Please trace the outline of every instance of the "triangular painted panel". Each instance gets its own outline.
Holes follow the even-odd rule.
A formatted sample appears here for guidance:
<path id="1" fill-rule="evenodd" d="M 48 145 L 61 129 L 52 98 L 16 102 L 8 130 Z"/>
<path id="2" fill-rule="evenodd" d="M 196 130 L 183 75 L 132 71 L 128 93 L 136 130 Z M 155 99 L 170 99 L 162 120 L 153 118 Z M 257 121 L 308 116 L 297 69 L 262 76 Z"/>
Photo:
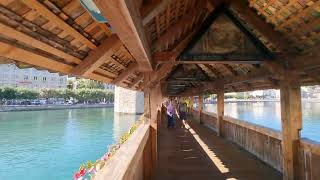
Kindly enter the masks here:
<path id="1" fill-rule="evenodd" d="M 257 39 L 246 29 L 242 25 L 238 20 L 234 18 L 230 18 L 231 15 L 225 11 L 220 11 L 218 15 L 216 14 L 214 18 L 206 28 L 202 33 L 198 34 L 199 37 L 194 37 L 197 39 L 192 41 L 180 56 L 181 60 L 244 60 L 254 60 L 263 59 L 267 57 L 271 53 L 264 47 L 260 47 L 264 45 Z"/>

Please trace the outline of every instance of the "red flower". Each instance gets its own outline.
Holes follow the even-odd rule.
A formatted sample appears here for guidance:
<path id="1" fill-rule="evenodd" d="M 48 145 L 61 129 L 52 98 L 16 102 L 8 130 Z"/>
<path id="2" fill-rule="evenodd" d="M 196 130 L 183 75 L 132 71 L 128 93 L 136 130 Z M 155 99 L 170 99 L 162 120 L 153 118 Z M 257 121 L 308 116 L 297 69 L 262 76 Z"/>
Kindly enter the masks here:
<path id="1" fill-rule="evenodd" d="M 86 172 L 86 170 L 85 169 L 81 169 L 79 172 L 80 176 L 84 176 Z"/>
<path id="2" fill-rule="evenodd" d="M 86 172 L 85 169 L 81 169 L 80 171 L 74 174 L 73 179 L 76 180 L 85 175 Z"/>

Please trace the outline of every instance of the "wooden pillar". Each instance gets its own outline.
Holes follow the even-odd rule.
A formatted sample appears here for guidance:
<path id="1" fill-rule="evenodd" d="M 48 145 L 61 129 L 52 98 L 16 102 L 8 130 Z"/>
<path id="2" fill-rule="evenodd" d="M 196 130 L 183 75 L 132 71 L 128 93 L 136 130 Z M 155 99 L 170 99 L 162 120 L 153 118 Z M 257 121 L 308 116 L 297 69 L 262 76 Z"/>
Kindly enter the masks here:
<path id="1" fill-rule="evenodd" d="M 282 138 L 283 164 L 283 180 L 292 180 L 299 179 L 299 171 L 298 152 L 300 135 L 300 131 L 302 128 L 302 120 L 301 97 L 301 92 L 299 83 L 292 80 L 285 80 L 281 82 L 280 88 L 281 108 L 282 134 Z"/>
<path id="2" fill-rule="evenodd" d="M 218 136 L 223 136 L 223 125 L 224 109 L 224 90 L 223 88 L 219 88 L 218 92 L 217 93 L 217 117 L 218 115 L 217 120 L 217 132 Z"/>
<path id="3" fill-rule="evenodd" d="M 202 124 L 203 124 L 202 117 L 201 117 L 203 109 L 203 95 L 199 95 L 199 108 L 198 106 L 199 114 L 199 123 Z"/>
<path id="4" fill-rule="evenodd" d="M 161 116 L 162 98 L 161 84 L 156 85 L 153 87 L 148 87 L 148 86 L 150 79 L 150 73 L 145 73 L 144 76 L 144 81 L 145 85 L 144 92 L 144 114 L 145 118 L 148 122 L 145 123 L 150 123 L 150 135 L 149 137 L 150 141 L 149 145 L 150 147 L 150 151 L 145 151 L 151 153 L 144 156 L 150 156 L 148 157 L 144 157 L 144 160 L 150 160 L 149 162 L 144 161 L 144 165 L 145 169 L 144 174 L 144 179 L 153 179 L 155 170 L 156 170 L 157 160 L 158 151 L 157 147 L 157 143 L 158 125 L 160 121 Z"/>

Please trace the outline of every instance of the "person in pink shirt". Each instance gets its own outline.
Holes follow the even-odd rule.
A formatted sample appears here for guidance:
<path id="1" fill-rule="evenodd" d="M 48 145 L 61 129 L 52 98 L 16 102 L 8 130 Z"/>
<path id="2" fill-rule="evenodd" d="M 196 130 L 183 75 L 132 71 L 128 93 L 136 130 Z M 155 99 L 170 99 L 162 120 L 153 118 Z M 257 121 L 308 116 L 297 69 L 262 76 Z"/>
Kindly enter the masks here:
<path id="1" fill-rule="evenodd" d="M 175 109 L 170 99 L 168 106 L 167 107 L 167 116 L 168 120 L 167 127 L 170 128 L 174 128 L 174 119 L 173 119 L 174 117 Z"/>

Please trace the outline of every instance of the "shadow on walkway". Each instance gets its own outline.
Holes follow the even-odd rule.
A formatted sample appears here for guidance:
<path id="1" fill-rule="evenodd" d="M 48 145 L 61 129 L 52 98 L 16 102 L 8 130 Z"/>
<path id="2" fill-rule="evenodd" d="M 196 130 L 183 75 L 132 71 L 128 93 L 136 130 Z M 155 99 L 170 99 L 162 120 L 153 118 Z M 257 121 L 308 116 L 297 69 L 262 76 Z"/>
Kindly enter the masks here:
<path id="1" fill-rule="evenodd" d="M 158 168 L 156 174 L 156 180 L 204 180 L 208 179 L 227 180 L 225 179 L 232 180 L 240 179 L 247 180 L 273 180 L 282 179 L 282 175 L 277 171 L 262 162 L 249 153 L 238 146 L 219 137 L 211 130 L 204 126 L 192 121 L 188 121 L 184 123 L 179 120 L 178 121 L 175 129 L 167 129 L 165 124 L 162 125 L 159 131 L 158 140 Z"/>

